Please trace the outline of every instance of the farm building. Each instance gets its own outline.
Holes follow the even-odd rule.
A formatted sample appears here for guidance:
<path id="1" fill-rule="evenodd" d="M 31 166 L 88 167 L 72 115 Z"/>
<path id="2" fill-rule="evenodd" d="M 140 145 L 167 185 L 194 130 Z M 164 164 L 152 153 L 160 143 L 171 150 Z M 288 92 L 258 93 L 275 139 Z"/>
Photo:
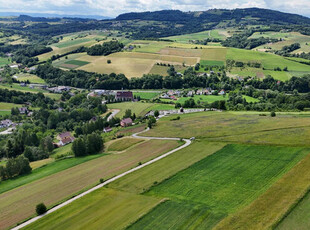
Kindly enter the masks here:
<path id="1" fill-rule="evenodd" d="M 115 100 L 118 101 L 131 101 L 135 98 L 133 98 L 133 93 L 130 91 L 119 91 L 116 93 Z"/>
<path id="2" fill-rule="evenodd" d="M 61 146 L 63 146 L 67 144 L 72 143 L 75 139 L 71 134 L 70 132 L 63 132 L 65 133 L 60 133 L 57 137 L 57 138 L 59 141 L 58 145 Z"/>
<path id="3" fill-rule="evenodd" d="M 126 118 L 124 119 L 120 122 L 120 123 L 122 127 L 126 127 L 131 126 L 133 121 L 132 120 L 131 118 Z"/>
<path id="4" fill-rule="evenodd" d="M 22 108 L 18 108 L 21 115 L 22 114 L 27 114 L 28 112 L 28 108 L 26 107 L 20 107 Z"/>
<path id="5" fill-rule="evenodd" d="M 103 130 L 104 133 L 107 133 L 112 131 L 112 128 L 110 127 L 105 127 Z"/>

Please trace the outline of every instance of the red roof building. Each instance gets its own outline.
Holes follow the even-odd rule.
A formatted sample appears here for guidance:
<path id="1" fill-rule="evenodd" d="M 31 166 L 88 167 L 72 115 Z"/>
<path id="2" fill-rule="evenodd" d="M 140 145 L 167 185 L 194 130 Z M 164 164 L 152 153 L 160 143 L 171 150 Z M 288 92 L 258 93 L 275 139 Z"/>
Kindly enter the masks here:
<path id="1" fill-rule="evenodd" d="M 131 101 L 135 98 L 133 98 L 133 93 L 130 91 L 118 91 L 116 94 L 115 99 L 118 101 Z"/>

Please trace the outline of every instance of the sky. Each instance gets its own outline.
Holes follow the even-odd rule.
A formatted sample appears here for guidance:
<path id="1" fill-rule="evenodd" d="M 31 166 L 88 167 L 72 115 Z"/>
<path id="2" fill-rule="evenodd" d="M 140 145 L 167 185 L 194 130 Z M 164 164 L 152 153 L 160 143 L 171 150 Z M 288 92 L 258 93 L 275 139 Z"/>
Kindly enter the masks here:
<path id="1" fill-rule="evenodd" d="M 185 11 L 201 11 L 216 8 L 231 9 L 238 8 L 257 7 L 271 9 L 292 13 L 299 14 L 310 17 L 310 0 L 236 0 L 232 1 L 226 0 L 0 0 L 0 12 L 12 12 L 35 13 L 63 14 L 70 15 L 98 15 L 111 17 L 115 17 L 120 14 L 130 12 L 153 11 L 167 9 L 175 9 Z"/>

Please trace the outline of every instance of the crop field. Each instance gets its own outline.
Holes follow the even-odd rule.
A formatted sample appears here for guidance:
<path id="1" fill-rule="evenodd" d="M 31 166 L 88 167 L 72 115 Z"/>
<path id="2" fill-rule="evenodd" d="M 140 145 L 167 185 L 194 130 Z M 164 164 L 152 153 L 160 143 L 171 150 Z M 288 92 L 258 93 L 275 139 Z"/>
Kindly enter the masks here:
<path id="1" fill-rule="evenodd" d="M 220 229 L 224 230 L 229 229 L 273 229 L 286 213 L 293 208 L 297 201 L 305 195 L 309 188 L 310 172 L 309 174 L 310 160 L 309 149 L 308 151 L 308 155 L 296 165 L 287 173 L 270 187 L 268 190 L 249 205 L 234 214 L 231 215 L 224 219 L 215 229 Z M 303 212 L 300 216 L 296 216 L 301 206 L 297 205 L 284 221 L 280 222 L 280 225 L 275 229 L 307 229 L 308 221 L 306 218 L 309 213 Z M 300 222 L 296 222 L 298 218 L 300 218 Z M 304 201 L 307 202 L 307 196 Z M 303 205 L 302 201 L 299 205 Z"/>
<path id="2" fill-rule="evenodd" d="M 75 69 L 85 65 L 89 64 L 89 62 L 77 60 L 70 60 L 66 62 L 65 62 L 59 66 L 62 68 L 71 69 Z"/>
<path id="3" fill-rule="evenodd" d="M 144 192 L 148 190 L 153 186 L 159 183 L 172 176 L 178 172 L 187 168 L 193 164 L 213 154 L 225 146 L 225 143 L 217 143 L 197 140 L 191 145 L 186 148 L 176 152 L 170 155 L 165 158 L 150 165 L 117 180 L 108 185 L 109 188 L 111 188 L 129 192 L 133 192 L 139 194 Z"/>
<path id="4" fill-rule="evenodd" d="M 123 138 L 119 140 L 117 140 L 115 141 L 108 146 L 108 151 L 121 151 L 125 150 L 134 145 L 143 141 L 144 140 L 132 138 Z"/>
<path id="5" fill-rule="evenodd" d="M 307 194 L 296 207 L 294 207 L 292 211 L 289 214 L 275 229 L 280 230 L 286 230 L 295 229 L 306 230 L 310 228 L 310 221 L 309 223 L 310 217 L 310 193 L 307 193 Z"/>
<path id="6" fill-rule="evenodd" d="M 201 60 L 219 61 L 224 61 L 226 60 L 227 50 L 228 50 L 227 48 L 223 48 L 219 47 L 220 48 L 213 48 L 203 49 L 202 51 Z"/>
<path id="7" fill-rule="evenodd" d="M 146 215 L 125 229 L 133 230 L 138 229 L 146 229 L 150 230 L 155 229 L 202 229 L 204 230 L 211 229 L 223 218 L 223 214 L 217 214 L 210 212 L 209 208 L 205 206 L 201 205 L 172 201 L 169 200 L 160 204 L 153 209 Z"/>
<path id="8" fill-rule="evenodd" d="M 164 39 L 168 39 L 173 40 L 177 42 L 185 43 L 189 43 L 189 40 L 204 40 L 210 38 L 215 38 L 219 39 L 224 40 L 226 39 L 225 32 L 224 34 L 222 30 L 219 30 L 215 29 L 217 30 L 205 31 L 197 33 L 188 34 L 176 36 L 167 37 Z"/>
<path id="9" fill-rule="evenodd" d="M 114 230 L 123 229 L 131 223 L 136 221 L 138 218 L 146 213 L 160 202 L 160 199 L 123 192 L 110 189 L 102 188 L 80 199 L 79 202 L 75 202 L 71 205 L 69 205 L 51 215 L 49 215 L 35 223 L 24 228 L 33 230 L 38 229 L 49 229 L 54 230 L 59 229 L 116 229 Z"/>
<path id="10" fill-rule="evenodd" d="M 54 162 L 54 159 L 50 158 L 45 159 L 32 162 L 30 162 L 30 166 L 32 169 L 32 170 L 45 166 L 50 163 Z"/>
<path id="11" fill-rule="evenodd" d="M 162 76 L 168 76 L 168 75 L 167 71 L 169 67 L 165 66 L 162 66 L 154 64 L 152 68 L 149 73 L 150 74 L 158 74 Z"/>
<path id="12" fill-rule="evenodd" d="M 198 162 L 154 187 L 145 194 L 160 197 L 167 197 L 173 199 L 205 204 L 211 210 L 222 213 L 226 212 L 230 213 L 248 204 L 256 198 L 295 164 L 309 153 L 309 149 L 299 148 L 256 146 L 228 145 L 221 150 Z"/>
<path id="13" fill-rule="evenodd" d="M 15 75 L 19 78 L 16 79 L 19 81 L 29 81 L 31 83 L 44 84 L 46 83 L 44 79 L 38 77 L 38 76 L 32 74 L 28 74 L 23 73 Z"/>
<path id="14" fill-rule="evenodd" d="M 0 223 L 1 229 L 7 228 L 29 217 L 34 214 L 34 209 L 36 204 L 43 202 L 49 207 L 97 183 L 101 177 L 106 179 L 118 174 L 138 165 L 139 162 L 145 162 L 166 152 L 178 146 L 179 142 L 173 141 L 151 140 L 137 145 L 121 154 L 110 154 L 97 159 L 92 160 L 40 179 L 1 194 L 0 197 L 0 210 L 5 210 L 0 213 Z"/>
<path id="15" fill-rule="evenodd" d="M 181 120 L 173 121 L 169 120 L 174 116 L 162 118 L 160 122 L 153 129 L 142 135 L 189 138 L 193 136 L 211 141 L 224 141 L 236 143 L 264 144 L 275 145 L 298 146 L 309 146 L 308 140 L 310 136 L 310 118 L 306 116 L 300 116 L 285 114 L 279 114 L 273 118 L 269 116 L 259 116 L 258 114 L 246 113 L 216 112 L 201 112 L 203 113 L 188 114 L 180 115 Z M 201 129 L 201 127 L 209 127 L 207 128 Z"/>
<path id="16" fill-rule="evenodd" d="M 0 66 L 3 66 L 8 64 L 11 63 L 10 59 L 5 57 L 0 57 Z"/>

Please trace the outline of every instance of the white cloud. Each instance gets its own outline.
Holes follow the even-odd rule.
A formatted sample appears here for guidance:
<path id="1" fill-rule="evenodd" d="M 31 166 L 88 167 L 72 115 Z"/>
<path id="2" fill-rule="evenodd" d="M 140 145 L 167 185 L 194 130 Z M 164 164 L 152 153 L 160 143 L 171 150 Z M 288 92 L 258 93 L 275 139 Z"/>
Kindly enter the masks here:
<path id="1" fill-rule="evenodd" d="M 166 9 L 176 9 L 184 11 L 199 11 L 214 8 L 223 8 L 227 9 L 253 7 L 268 8 L 288 12 L 306 15 L 310 16 L 310 0 L 284 0 L 280 1 L 272 0 L 258 0 L 254 1 L 248 0 L 236 0 L 234 1 L 226 0 L 158 0 L 82 0 L 11 0 L 0 0 L 0 12 L 25 12 L 40 13 L 79 14 L 93 14 L 108 16 L 116 16 L 121 13 L 130 12 L 152 11 Z"/>

